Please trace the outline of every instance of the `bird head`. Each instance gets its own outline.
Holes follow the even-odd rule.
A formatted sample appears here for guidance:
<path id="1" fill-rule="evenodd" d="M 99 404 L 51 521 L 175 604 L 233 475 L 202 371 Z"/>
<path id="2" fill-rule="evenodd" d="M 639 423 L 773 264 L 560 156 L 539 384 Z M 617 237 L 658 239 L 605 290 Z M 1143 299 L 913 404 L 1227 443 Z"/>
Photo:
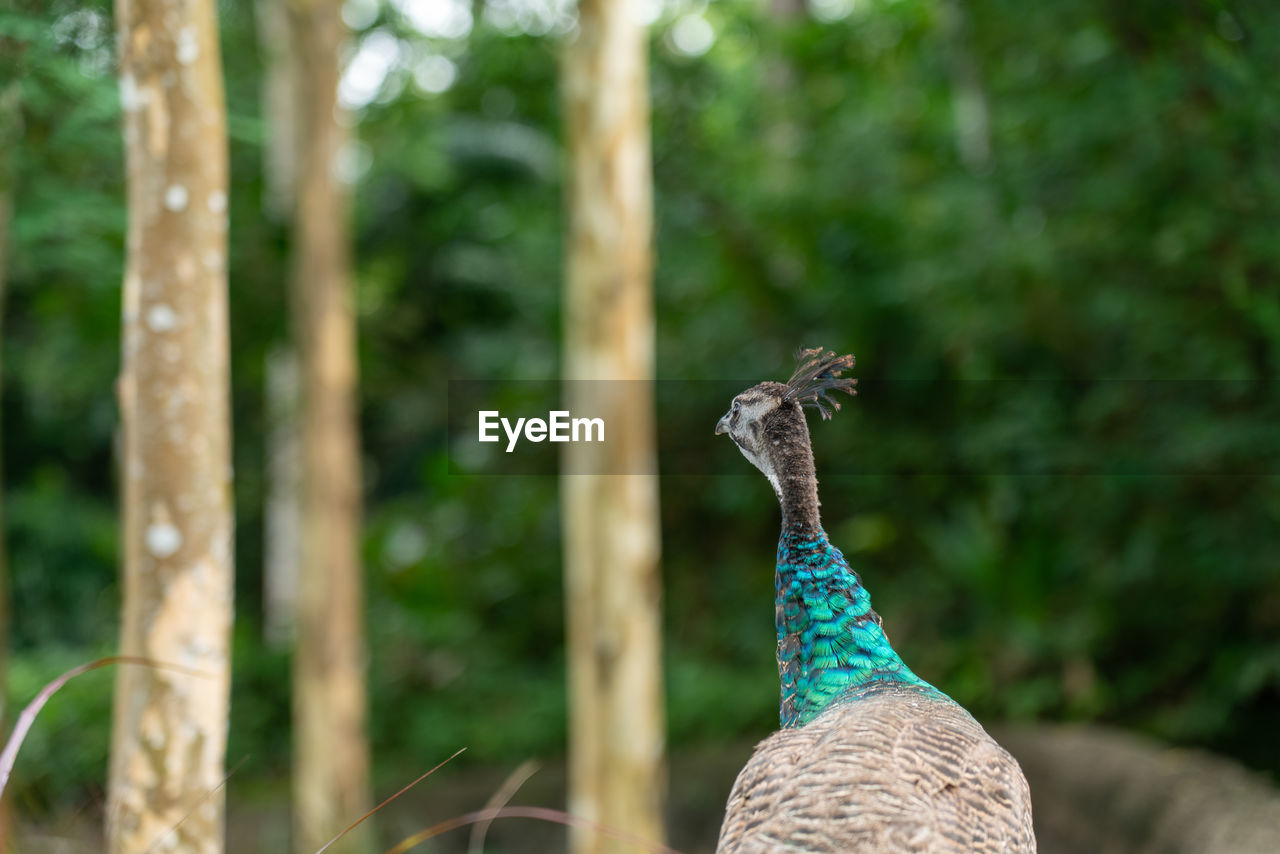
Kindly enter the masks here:
<path id="1" fill-rule="evenodd" d="M 786 383 L 765 381 L 735 396 L 728 411 L 716 424 L 715 434 L 728 434 L 746 458 L 766 475 L 781 497 L 780 476 L 790 469 L 789 462 L 811 457 L 807 426 L 803 412 L 805 406 L 817 409 L 824 421 L 841 408 L 839 402 L 827 396 L 829 392 L 840 391 L 855 395 L 856 379 L 839 377 L 842 372 L 852 368 L 855 360 L 852 355 L 838 356 L 821 348 L 801 349 L 797 354 L 797 369 Z"/>

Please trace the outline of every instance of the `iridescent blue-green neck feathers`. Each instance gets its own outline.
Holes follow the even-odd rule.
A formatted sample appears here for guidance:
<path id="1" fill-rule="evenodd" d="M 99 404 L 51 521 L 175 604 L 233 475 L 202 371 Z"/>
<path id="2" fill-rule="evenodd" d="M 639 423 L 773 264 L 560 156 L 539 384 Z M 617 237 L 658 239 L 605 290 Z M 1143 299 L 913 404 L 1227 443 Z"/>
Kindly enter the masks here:
<path id="1" fill-rule="evenodd" d="M 831 544 L 820 525 L 794 521 L 785 525 L 779 542 L 775 580 L 776 598 L 777 657 L 781 684 L 780 720 L 783 728 L 805 725 L 830 704 L 880 683 L 910 684 L 934 691 L 902 662 L 882 629 L 880 616 L 871 608 L 870 596 L 839 550 Z"/>
<path id="2" fill-rule="evenodd" d="M 890 645 L 877 614 L 871 608 L 869 595 L 838 549 L 831 544 L 821 526 L 815 467 L 803 406 L 816 408 L 824 421 L 841 406 L 827 395 L 838 390 L 853 395 L 855 380 L 841 376 L 855 361 L 818 348 L 799 351 L 797 370 L 786 383 L 762 382 L 736 396 L 716 427 L 716 434 L 728 434 L 745 457 L 767 477 L 779 500 L 783 525 L 776 568 L 776 618 L 781 695 L 780 717 L 783 728 L 803 725 L 840 698 L 854 699 L 879 687 L 909 685 L 936 692 L 907 668 Z"/>

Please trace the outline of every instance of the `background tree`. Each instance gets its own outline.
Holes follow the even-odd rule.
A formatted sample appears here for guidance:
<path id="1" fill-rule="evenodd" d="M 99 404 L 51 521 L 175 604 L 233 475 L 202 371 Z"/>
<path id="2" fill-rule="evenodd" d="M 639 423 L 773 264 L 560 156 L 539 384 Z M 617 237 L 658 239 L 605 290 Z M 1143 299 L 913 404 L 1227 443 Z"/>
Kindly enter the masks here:
<path id="1" fill-rule="evenodd" d="M 223 765 L 227 731 L 233 579 L 229 387 L 229 339 L 226 278 L 228 185 L 225 116 L 215 8 L 211 0 L 138 2 L 123 0 L 117 6 L 129 211 L 128 253 L 124 278 L 122 367 L 118 389 L 123 428 L 123 607 L 120 652 L 183 667 L 184 671 L 138 666 L 121 668 L 117 677 L 107 815 L 110 852 L 141 854 L 161 844 L 192 853 L 223 850 Z"/>
<path id="2" fill-rule="evenodd" d="M 299 65 L 296 77 L 298 145 L 291 283 L 291 312 L 300 359 L 301 527 L 302 554 L 294 661 L 294 748 L 295 850 L 314 851 L 371 807 L 366 716 L 364 605 L 360 545 L 362 488 L 357 411 L 356 328 L 350 272 L 349 189 L 340 169 L 347 138 L 337 99 L 345 28 L 340 0 L 289 0 L 290 41 Z M 369 826 L 363 825 L 334 848 L 352 853 L 370 846 Z"/>
<path id="3" fill-rule="evenodd" d="M 947 58 L 952 91 L 951 95 L 957 152 L 964 165 L 973 172 L 982 173 L 989 169 L 991 153 L 989 106 L 977 62 L 970 47 L 965 0 L 940 0 L 939 11 L 942 32 L 947 43 Z"/>
<path id="4" fill-rule="evenodd" d="M 300 416 L 296 341 L 290 340 L 266 351 L 264 370 L 264 410 L 266 453 L 266 492 L 263 525 L 263 635 L 268 646 L 291 651 L 295 636 L 301 542 Z M 258 42 L 263 64 L 259 88 L 263 120 L 262 161 L 262 212 L 271 220 L 291 227 L 296 205 L 295 187 L 301 150 L 298 132 L 301 109 L 297 80 L 302 70 L 293 47 L 293 37 L 284 0 L 256 0 L 254 6 Z"/>
<path id="5" fill-rule="evenodd" d="M 661 665 L 659 531 L 653 407 L 652 210 L 647 59 L 644 32 L 624 0 L 585 0 L 579 4 L 578 33 L 565 50 L 563 86 L 566 109 L 568 228 L 564 307 L 566 395 L 570 412 L 602 416 L 613 431 L 607 445 L 569 444 L 562 481 L 569 686 L 569 810 L 576 815 L 651 841 L 664 841 L 665 723 Z M 630 844 L 584 831 L 573 834 L 572 850 L 579 853 L 629 850 Z"/>
<path id="6" fill-rule="evenodd" d="M 299 367 L 295 347 L 283 345 L 267 353 L 265 366 L 264 411 L 266 424 L 265 445 L 268 462 L 265 471 L 266 487 L 263 540 L 263 637 L 269 647 L 292 652 L 296 638 L 300 566 L 303 554 L 301 535 L 301 475 Z"/>

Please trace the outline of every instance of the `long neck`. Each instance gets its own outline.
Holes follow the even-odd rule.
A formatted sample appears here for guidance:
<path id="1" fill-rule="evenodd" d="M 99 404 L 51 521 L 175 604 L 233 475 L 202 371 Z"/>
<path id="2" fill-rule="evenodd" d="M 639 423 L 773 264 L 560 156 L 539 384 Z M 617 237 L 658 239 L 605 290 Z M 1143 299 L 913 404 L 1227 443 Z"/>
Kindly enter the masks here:
<path id="1" fill-rule="evenodd" d="M 881 628 L 881 618 L 871 607 L 870 596 L 839 550 L 832 545 L 820 525 L 793 519 L 785 523 L 779 545 L 776 572 L 776 620 L 781 691 L 780 717 L 782 728 L 802 726 L 843 695 L 877 683 L 905 683 L 931 688 L 904 665 Z M 784 494 L 784 517 L 787 510 Z"/>
<path id="2" fill-rule="evenodd" d="M 769 447 L 772 452 L 769 462 L 772 470 L 772 480 L 781 507 L 784 527 L 791 526 L 820 530 L 821 526 L 815 467 L 807 428 L 801 419 L 799 429 L 790 429 L 775 443 L 771 437 Z"/>

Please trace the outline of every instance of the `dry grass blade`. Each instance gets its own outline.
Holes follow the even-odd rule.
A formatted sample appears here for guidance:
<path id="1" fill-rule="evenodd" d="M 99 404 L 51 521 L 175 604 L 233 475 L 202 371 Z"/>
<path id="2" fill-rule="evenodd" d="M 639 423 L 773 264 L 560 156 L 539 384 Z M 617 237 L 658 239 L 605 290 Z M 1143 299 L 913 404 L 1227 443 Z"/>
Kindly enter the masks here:
<path id="1" fill-rule="evenodd" d="M 525 761 L 513 771 L 485 805 L 484 810 L 497 809 L 506 806 L 519 789 L 539 768 L 538 763 L 531 759 Z M 469 854 L 482 854 L 486 834 L 493 820 L 476 823 L 472 829 L 469 845 Z"/>
<path id="2" fill-rule="evenodd" d="M 146 854 L 151 854 L 159 849 L 160 845 L 172 834 L 205 802 L 224 787 L 230 778 L 248 759 L 248 754 L 239 760 L 223 777 L 217 786 L 208 791 L 198 799 L 179 821 L 158 837 L 152 845 L 148 847 Z"/>
<path id="3" fill-rule="evenodd" d="M 682 854 L 678 850 L 550 808 L 518 806 L 514 807 L 507 806 L 495 809 L 487 809 L 474 812 L 443 821 L 403 840 L 385 854 L 403 854 L 426 840 L 463 826 L 484 822 L 489 822 L 497 818 L 527 818 L 592 830 L 654 854 Z"/>
<path id="4" fill-rule="evenodd" d="M 408 784 L 367 812 L 354 822 L 349 825 L 317 851 L 316 854 L 322 854 L 344 836 L 375 813 L 446 764 L 451 761 L 467 749 L 465 746 Z"/>
<path id="5" fill-rule="evenodd" d="M 68 670 L 45 685 L 33 700 L 29 702 L 19 715 L 4 749 L 0 754 L 0 796 L 2 796 L 12 773 L 18 751 L 39 713 L 53 695 L 72 679 L 87 672 L 114 664 L 135 664 L 209 678 L 211 674 L 195 671 L 176 665 L 139 657 L 125 656 L 110 656 L 95 660 Z"/>

